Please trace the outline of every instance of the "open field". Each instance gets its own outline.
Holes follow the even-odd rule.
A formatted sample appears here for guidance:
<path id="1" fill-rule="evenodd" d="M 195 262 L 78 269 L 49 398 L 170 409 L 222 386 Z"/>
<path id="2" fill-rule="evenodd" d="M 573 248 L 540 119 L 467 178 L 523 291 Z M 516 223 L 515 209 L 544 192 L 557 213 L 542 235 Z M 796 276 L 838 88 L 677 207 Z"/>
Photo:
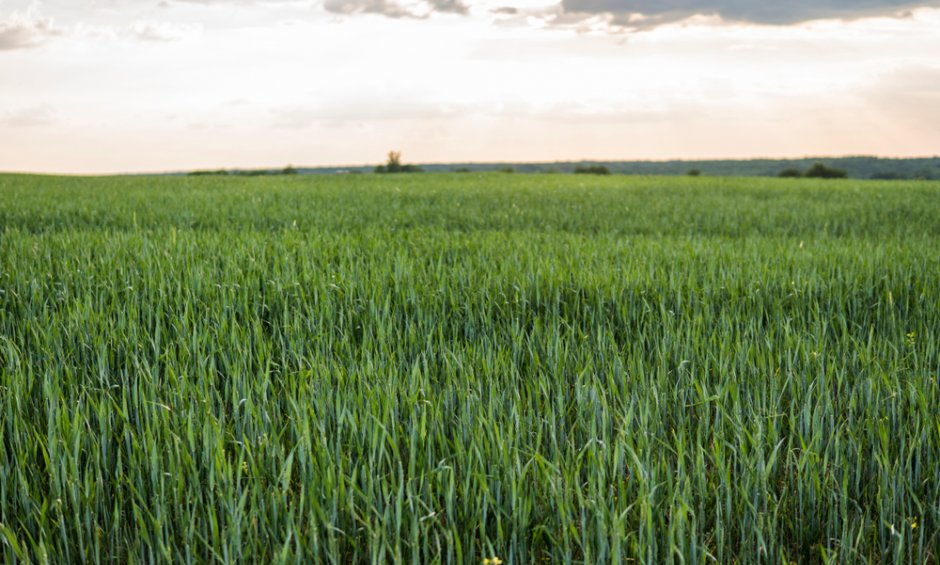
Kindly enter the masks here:
<path id="1" fill-rule="evenodd" d="M 0 176 L 0 549 L 4 561 L 331 562 L 477 563 L 497 555 L 503 562 L 934 563 L 940 554 L 940 182 L 425 174 L 242 178 L 71 178 Z"/>

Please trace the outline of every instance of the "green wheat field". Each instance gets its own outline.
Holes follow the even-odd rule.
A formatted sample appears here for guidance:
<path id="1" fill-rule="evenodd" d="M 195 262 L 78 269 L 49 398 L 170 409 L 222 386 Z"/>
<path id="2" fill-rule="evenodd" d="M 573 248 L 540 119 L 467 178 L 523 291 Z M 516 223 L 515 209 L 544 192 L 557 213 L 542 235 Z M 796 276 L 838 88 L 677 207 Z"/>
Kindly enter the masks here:
<path id="1" fill-rule="evenodd" d="M 936 563 L 940 555 L 940 182 L 485 174 L 70 178 L 0 175 L 0 555 L 4 562 L 267 563 Z"/>

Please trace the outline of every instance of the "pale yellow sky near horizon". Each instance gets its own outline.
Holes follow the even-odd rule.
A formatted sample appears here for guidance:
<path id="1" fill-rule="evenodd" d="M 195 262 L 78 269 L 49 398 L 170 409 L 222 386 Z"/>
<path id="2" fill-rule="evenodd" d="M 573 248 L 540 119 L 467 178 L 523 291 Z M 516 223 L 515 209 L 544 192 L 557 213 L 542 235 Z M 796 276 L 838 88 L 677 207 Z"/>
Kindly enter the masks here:
<path id="1" fill-rule="evenodd" d="M 830 12 L 818 12 L 818 4 L 794 3 L 792 13 L 766 12 L 765 5 L 715 0 L 708 9 L 647 13 L 642 0 L 561 3 L 355 0 L 206 0 L 202 2 L 159 0 L 65 0 L 36 3 L 0 0 L 0 171 L 77 173 L 152 172 L 201 168 L 340 165 L 379 163 L 390 149 L 401 150 L 407 162 L 521 161 L 734 158 L 834 155 L 930 156 L 940 154 L 940 9 L 872 0 L 858 13 L 829 0 Z"/>

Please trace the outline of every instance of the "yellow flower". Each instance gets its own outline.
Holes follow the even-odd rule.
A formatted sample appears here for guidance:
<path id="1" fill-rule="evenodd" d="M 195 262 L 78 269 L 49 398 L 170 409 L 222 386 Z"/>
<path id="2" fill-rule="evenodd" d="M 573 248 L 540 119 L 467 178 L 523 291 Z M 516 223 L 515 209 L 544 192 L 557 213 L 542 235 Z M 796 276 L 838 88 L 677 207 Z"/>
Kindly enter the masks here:
<path id="1" fill-rule="evenodd" d="M 917 517 L 913 518 L 911 524 L 911 528 L 912 530 L 917 528 L 918 526 Z"/>
<path id="2" fill-rule="evenodd" d="M 500 565 L 504 562 L 499 558 L 500 557 L 494 556 L 490 558 L 484 558 L 482 562 L 482 565 Z"/>

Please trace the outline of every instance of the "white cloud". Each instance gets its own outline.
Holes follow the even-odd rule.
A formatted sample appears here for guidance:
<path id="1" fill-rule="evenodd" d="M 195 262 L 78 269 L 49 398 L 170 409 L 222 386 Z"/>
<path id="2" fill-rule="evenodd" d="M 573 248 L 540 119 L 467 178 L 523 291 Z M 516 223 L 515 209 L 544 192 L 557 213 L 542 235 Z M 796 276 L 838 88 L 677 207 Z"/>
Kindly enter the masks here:
<path id="1" fill-rule="evenodd" d="M 0 51 L 36 47 L 42 44 L 51 37 L 61 34 L 62 30 L 56 26 L 52 19 L 43 16 L 37 4 L 33 4 L 24 12 L 14 12 L 5 19 L 0 20 Z"/>
<path id="2" fill-rule="evenodd" d="M 202 29 L 201 25 L 193 24 L 177 24 L 166 22 L 149 20 L 135 22 L 123 29 L 123 35 L 143 41 L 162 42 L 179 40 L 194 34 L 200 33 Z"/>
<path id="3" fill-rule="evenodd" d="M 55 110 L 49 106 L 43 105 L 37 105 L 7 112 L 0 115 L 0 124 L 13 127 L 31 127 L 52 125 L 57 122 Z"/>

